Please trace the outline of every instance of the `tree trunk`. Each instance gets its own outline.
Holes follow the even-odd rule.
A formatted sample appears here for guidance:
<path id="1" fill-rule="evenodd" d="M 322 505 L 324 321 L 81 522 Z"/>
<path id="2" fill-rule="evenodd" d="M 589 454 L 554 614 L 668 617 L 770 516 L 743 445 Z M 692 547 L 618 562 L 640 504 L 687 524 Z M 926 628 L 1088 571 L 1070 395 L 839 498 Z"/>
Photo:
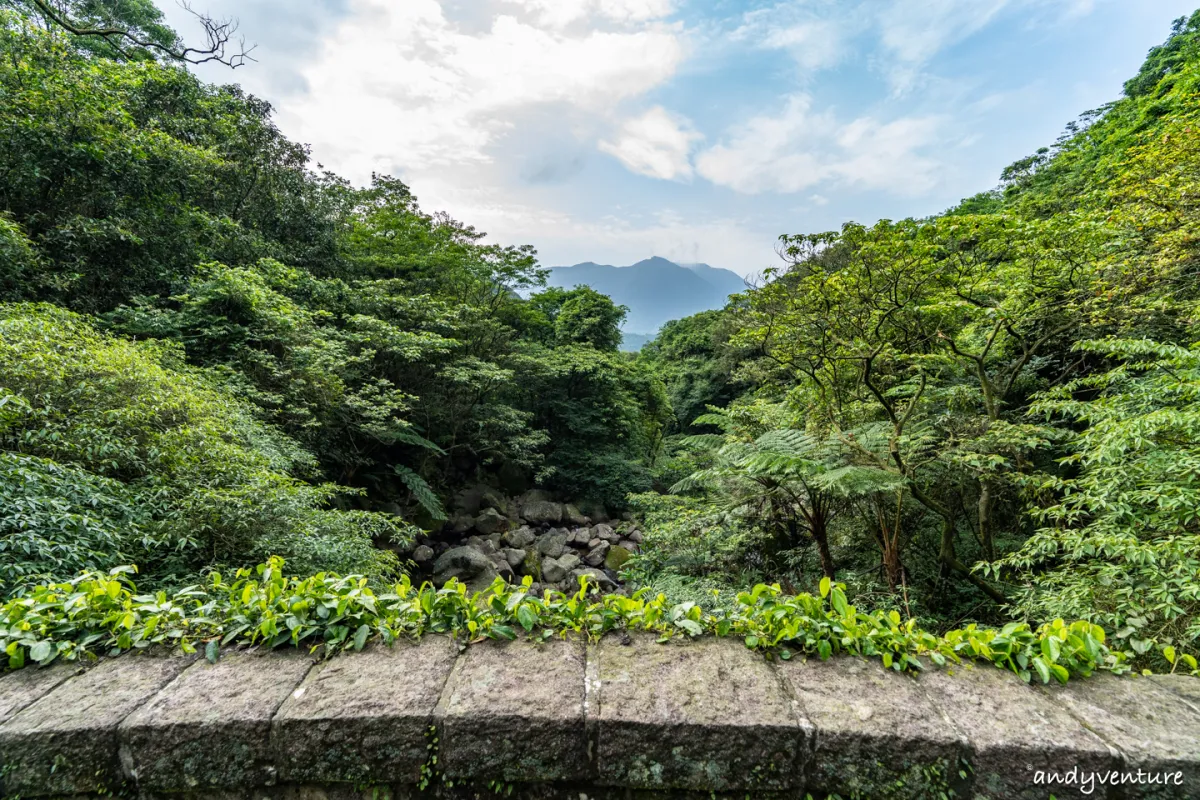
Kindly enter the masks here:
<path id="1" fill-rule="evenodd" d="M 990 562 L 995 560 L 994 534 L 991 517 L 993 501 L 990 482 L 985 478 L 980 480 L 980 494 L 978 504 L 979 541 L 983 550 L 985 559 Z"/>
<path id="2" fill-rule="evenodd" d="M 823 513 L 814 514 L 811 535 L 817 545 L 823 572 L 831 581 L 835 580 L 835 566 L 828 543 L 827 520 Z"/>

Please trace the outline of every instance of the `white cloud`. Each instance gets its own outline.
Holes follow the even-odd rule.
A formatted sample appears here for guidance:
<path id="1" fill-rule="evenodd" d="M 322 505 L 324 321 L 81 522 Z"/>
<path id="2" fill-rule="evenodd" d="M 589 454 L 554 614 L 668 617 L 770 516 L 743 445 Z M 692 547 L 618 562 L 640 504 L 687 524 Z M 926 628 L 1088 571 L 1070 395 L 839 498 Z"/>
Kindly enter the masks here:
<path id="1" fill-rule="evenodd" d="M 791 95 L 780 114 L 758 116 L 735 128 L 730 139 L 698 154 L 696 172 L 711 181 L 747 195 L 767 192 L 792 193 L 824 183 L 839 183 L 903 194 L 917 194 L 935 186 L 939 162 L 922 152 L 938 141 L 938 117 L 904 117 L 884 123 L 870 117 L 861 117 L 847 124 L 839 124 L 831 112 L 813 113 L 811 98 L 803 94 Z"/>
<path id="2" fill-rule="evenodd" d="M 559 28 L 593 16 L 620 23 L 636 23 L 660 19 L 671 14 L 674 9 L 674 0 L 505 0 L 508 4 L 520 7 L 534 14 L 540 23 Z"/>
<path id="3" fill-rule="evenodd" d="M 626 168 L 635 173 L 664 180 L 688 179 L 692 176 L 690 153 L 695 142 L 703 137 L 692 128 L 689 121 L 667 111 L 660 106 L 655 106 L 642 115 L 625 122 L 615 142 L 601 141 L 598 149 L 617 158 Z"/>
<path id="4" fill-rule="evenodd" d="M 812 10 L 797 4 L 781 4 L 770 8 L 758 9 L 745 13 L 739 26 L 731 35 L 731 40 L 748 42 L 762 49 L 782 50 L 788 52 L 803 69 L 810 71 L 835 65 L 845 56 L 848 43 L 848 29 L 854 22 L 848 17 L 822 18 L 815 15 Z"/>
<path id="5" fill-rule="evenodd" d="M 419 171 L 448 164 L 489 161 L 489 147 L 519 123 L 520 110 L 550 103 L 603 118 L 622 99 L 639 95 L 670 78 L 685 54 L 677 28 L 654 21 L 618 32 L 589 28 L 572 34 L 501 15 L 484 32 L 465 33 L 448 20 L 436 0 L 353 0 L 350 13 L 326 40 L 318 57 L 303 72 L 309 92 L 288 105 L 284 116 L 290 130 L 313 145 L 317 153 L 334 161 L 340 170 L 361 181 L 373 170 Z M 603 0 L 609 10 L 638 10 L 635 0 Z"/>

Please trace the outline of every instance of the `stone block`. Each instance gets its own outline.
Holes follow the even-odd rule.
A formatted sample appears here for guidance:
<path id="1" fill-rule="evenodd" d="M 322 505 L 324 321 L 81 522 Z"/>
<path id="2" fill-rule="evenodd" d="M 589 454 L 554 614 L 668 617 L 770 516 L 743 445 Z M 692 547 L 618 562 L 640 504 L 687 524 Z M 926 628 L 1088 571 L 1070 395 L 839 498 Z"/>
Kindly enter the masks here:
<path id="1" fill-rule="evenodd" d="M 447 688 L 448 695 L 441 713 L 441 760 L 447 775 L 453 778 L 497 779 L 507 781 L 572 781 L 589 774 L 587 743 L 584 725 L 585 650 L 582 642 L 557 639 L 541 643 L 521 640 L 505 643 L 486 642 L 471 646 Z"/>
<path id="2" fill-rule="evenodd" d="M 918 681 L 929 699 L 968 741 L 974 798 L 981 800 L 1044 800 L 1052 793 L 1059 799 L 1079 797 L 1103 798 L 1112 796 L 1099 786 L 1091 796 L 1082 793 L 1079 786 L 1048 785 L 1044 782 L 1049 774 L 1065 775 L 1074 767 L 1081 773 L 1112 771 L 1120 763 L 1117 753 L 1058 704 L 1011 673 L 983 663 L 975 667 L 959 666 L 952 670 L 932 670 L 921 675 Z"/>
<path id="3" fill-rule="evenodd" d="M 598 770 L 600 783 L 649 789 L 683 788 L 718 792 L 732 790 L 758 792 L 794 788 L 801 786 L 802 752 L 807 743 L 809 727 L 798 712 L 775 671 L 761 655 L 746 649 L 740 641 L 706 639 L 659 645 L 652 636 L 639 635 L 623 639 L 608 636 L 595 649 L 598 708 Z"/>
<path id="4" fill-rule="evenodd" d="M 126 783 L 119 763 L 117 728 L 124 719 L 147 701 L 189 664 L 190 659 L 127 655 L 107 660 L 66 681 L 19 712 L 0 728 L 0 764 L 4 764 L 3 794 L 30 797 L 118 791 Z"/>
<path id="5" fill-rule="evenodd" d="M 1123 757 L 1122 772 L 1143 770 L 1154 778 L 1123 785 L 1124 797 L 1167 799 L 1181 796 L 1189 789 L 1200 796 L 1200 713 L 1180 697 L 1160 685 L 1142 678 L 1120 677 L 1109 674 L 1096 674 L 1090 677 L 1043 688 L 1046 693 L 1069 710 L 1071 714 L 1121 752 Z"/>
<path id="6" fill-rule="evenodd" d="M 1152 675 L 1148 679 L 1172 692 L 1191 704 L 1193 708 L 1200 710 L 1200 677 L 1195 677 L 1177 674 Z"/>
<path id="7" fill-rule="evenodd" d="M 275 783 L 276 769 L 270 747 L 271 718 L 312 667 L 312 658 L 305 653 L 293 650 L 267 653 L 229 652 L 214 664 L 202 659 L 188 668 L 120 726 L 121 758 L 127 774 L 135 778 L 140 789 L 178 791 L 206 788 L 248 789 Z"/>
<path id="8" fill-rule="evenodd" d="M 271 738 L 280 779 L 292 782 L 416 782 L 422 765 L 428 757 L 428 736 L 437 702 L 455 661 L 458 646 L 447 637 L 429 636 L 416 643 L 401 641 L 389 647 L 376 645 L 358 653 L 341 655 L 315 667 L 285 702 L 273 721 Z"/>
<path id="9" fill-rule="evenodd" d="M 966 742 L 930 702 L 912 677 L 884 668 L 879 661 L 853 657 L 781 661 L 777 667 L 791 686 L 803 715 L 816 730 L 806 775 L 806 790 L 815 794 L 835 793 L 851 797 L 924 798 L 929 793 L 931 775 L 940 775 L 947 787 L 959 783 L 959 757 L 965 753 Z"/>
<path id="10" fill-rule="evenodd" d="M 31 666 L 0 675 L 0 725 L 51 691 L 69 678 L 83 672 L 84 667 L 77 663 L 60 662 L 46 668 Z"/>

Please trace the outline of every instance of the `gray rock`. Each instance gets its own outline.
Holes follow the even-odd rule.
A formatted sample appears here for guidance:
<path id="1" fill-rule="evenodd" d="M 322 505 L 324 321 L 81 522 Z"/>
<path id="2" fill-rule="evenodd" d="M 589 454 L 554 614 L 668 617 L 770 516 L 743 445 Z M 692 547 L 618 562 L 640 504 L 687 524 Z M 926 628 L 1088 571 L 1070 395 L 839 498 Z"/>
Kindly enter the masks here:
<path id="1" fill-rule="evenodd" d="M 447 582 L 452 578 L 456 578 L 475 591 L 481 590 L 491 583 L 497 574 L 489 557 L 477 549 L 467 546 L 461 546 L 447 551 L 437 558 L 433 568 L 434 581 L 440 584 Z"/>
<path id="2" fill-rule="evenodd" d="M 567 552 L 556 559 L 558 564 L 564 568 L 568 572 L 580 567 L 581 562 L 581 558 L 573 552 Z"/>
<path id="3" fill-rule="evenodd" d="M 526 550 L 515 548 L 504 548 L 502 552 L 510 566 L 515 568 L 523 562 L 526 556 Z"/>
<path id="4" fill-rule="evenodd" d="M 555 583 L 564 579 L 570 571 L 554 558 L 545 558 L 542 563 L 542 577 L 544 581 Z"/>
<path id="5" fill-rule="evenodd" d="M 587 518 L 576 506 L 569 504 L 563 504 L 562 522 L 575 526 L 585 525 L 587 522 Z"/>
<path id="6" fill-rule="evenodd" d="M 474 524 L 474 518 L 469 515 L 463 514 L 458 514 L 453 517 L 449 524 L 449 529 L 455 533 L 464 533 L 471 529 Z"/>
<path id="7" fill-rule="evenodd" d="M 541 500 L 527 503 L 521 507 L 520 516 L 531 524 L 556 524 L 562 521 L 563 509 L 561 504 Z"/>
<path id="8" fill-rule="evenodd" d="M 644 535 L 642 531 L 637 529 L 634 529 L 627 534 L 627 538 L 635 543 L 640 544 L 644 541 Z"/>
<path id="9" fill-rule="evenodd" d="M 595 567 L 603 566 L 610 547 L 609 543 L 599 540 L 595 540 L 595 544 L 584 557 L 583 561 L 590 566 Z"/>
<path id="10" fill-rule="evenodd" d="M 507 520 L 505 516 L 494 508 L 487 508 L 476 517 L 474 523 L 474 529 L 482 534 L 486 536 L 495 532 L 507 525 Z"/>
<path id="11" fill-rule="evenodd" d="M 582 547 L 586 547 L 591 538 L 590 529 L 585 527 L 571 529 L 568 543 Z"/>
<path id="12" fill-rule="evenodd" d="M 597 537 L 589 540 L 587 545 L 588 549 L 592 549 L 601 545 L 602 544 L 608 544 L 603 540 Z"/>
<path id="13" fill-rule="evenodd" d="M 606 524 L 598 524 L 592 530 L 593 536 L 601 539 L 611 544 L 615 544 L 620 540 L 620 536 L 616 533 L 612 527 Z"/>
<path id="14" fill-rule="evenodd" d="M 535 533 L 527 526 L 521 526 L 515 530 L 507 532 L 504 536 L 504 540 L 510 547 L 519 549 L 527 547 L 534 542 L 537 537 Z"/>
<path id="15" fill-rule="evenodd" d="M 578 578 L 585 575 L 590 579 L 589 583 L 593 586 L 598 585 L 601 590 L 606 591 L 617 588 L 617 583 L 610 578 L 606 573 L 599 569 L 589 567 L 573 570 L 571 574 L 573 579 L 572 588 L 578 585 Z"/>
<path id="16" fill-rule="evenodd" d="M 537 539 L 537 549 L 544 556 L 551 558 L 556 558 L 562 555 L 566 548 L 567 536 L 566 531 L 556 530 L 542 536 Z"/>
<path id="17" fill-rule="evenodd" d="M 433 549 L 427 545 L 421 545 L 413 550 L 412 559 L 418 563 L 424 563 L 433 559 L 435 554 Z"/>
<path id="18" fill-rule="evenodd" d="M 629 538 L 619 540 L 618 546 L 631 553 L 635 553 L 638 552 L 638 544 Z"/>

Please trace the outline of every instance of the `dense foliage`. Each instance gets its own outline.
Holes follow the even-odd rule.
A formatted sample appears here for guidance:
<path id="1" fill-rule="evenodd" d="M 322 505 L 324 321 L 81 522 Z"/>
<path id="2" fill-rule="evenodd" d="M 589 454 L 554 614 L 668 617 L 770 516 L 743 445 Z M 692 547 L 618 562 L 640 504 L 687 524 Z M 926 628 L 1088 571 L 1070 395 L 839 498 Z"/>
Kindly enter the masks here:
<path id="1" fill-rule="evenodd" d="M 336 569 L 384 576 L 398 565 L 375 545 L 401 544 L 412 522 L 431 527 L 445 517 L 446 502 L 461 486 L 488 481 L 516 493 L 536 483 L 576 500 L 621 509 L 627 493 L 650 488 L 645 462 L 658 445 L 670 411 L 661 385 L 652 372 L 617 352 L 623 310 L 590 289 L 538 291 L 545 281 L 531 248 L 490 244 L 469 225 L 422 211 L 406 185 L 381 175 L 363 190 L 310 168 L 307 151 L 277 131 L 268 105 L 234 87 L 205 85 L 183 69 L 150 56 L 120 57 L 90 38 L 65 36 L 21 6 L 0 13 L 0 88 L 5 122 L 0 127 L 0 298 L 12 304 L 4 308 L 4 472 L 0 546 L 12 559 L 0 576 L 7 586 L 135 561 L 150 581 L 186 581 L 204 568 L 253 564 L 276 552 L 301 570 Z M 87 19 L 93 4 L 79 4 L 74 16 Z"/>
<path id="2" fill-rule="evenodd" d="M 23 0 L 0 3 L 0 550 L 3 636 L 12 665 L 170 641 L 320 645 L 332 650 L 434 630 L 474 637 L 622 628 L 745 636 L 748 644 L 824 656 L 838 649 L 880 655 L 904 669 L 912 658 L 983 657 L 1042 681 L 1125 664 L 1194 668 L 1200 645 L 1200 347 L 1194 332 L 1200 294 L 1200 13 L 1179 21 L 1114 103 L 1084 115 L 1054 144 L 1004 169 L 1000 184 L 939 215 L 780 237 L 784 263 L 724 308 L 670 323 L 636 356 L 619 352 L 625 309 L 591 288 L 548 289 L 532 247 L 497 245 L 469 225 L 422 209 L 406 184 L 382 175 L 363 188 L 312 167 L 308 152 L 276 129 L 269 105 L 234 86 L 207 86 L 170 59 L 180 44 L 151 3 L 61 2 L 71 19 L 123 26 L 154 46 L 128 48 L 51 25 Z M 529 597 L 509 586 L 472 600 L 459 587 L 414 589 L 393 550 L 442 524 L 455 494 L 481 484 L 509 495 L 541 487 L 588 510 L 638 510 L 646 547 L 625 565 L 625 579 L 671 598 Z M 144 595 L 112 569 L 137 563 Z M 285 578 L 273 556 L 283 556 L 299 577 Z M 822 598 L 796 593 L 821 581 Z"/>
<path id="3" fill-rule="evenodd" d="M 684 331 L 721 330 L 721 338 L 681 375 L 662 373 L 693 429 L 670 440 L 657 474 L 674 495 L 638 495 L 650 523 L 649 550 L 629 567 L 642 580 L 687 597 L 689 586 L 745 586 L 762 579 L 805 584 L 821 573 L 847 581 L 861 602 L 902 609 L 941 626 L 965 617 L 987 620 L 1081 618 L 1105 626 L 1127 653 L 1162 666 L 1162 653 L 1200 651 L 1200 484 L 1196 479 L 1200 440 L 1195 381 L 1200 155 L 1200 17 L 1177 20 L 1167 43 L 1154 49 L 1119 101 L 1083 116 L 1057 143 L 1005 169 L 1001 185 L 933 218 L 846 225 L 838 231 L 780 237 L 786 263 L 720 313 L 674 322 L 646 352 L 678 352 Z M 740 391 L 730 402 L 719 394 L 732 380 Z M 711 414 L 690 412 L 705 395 Z"/>

